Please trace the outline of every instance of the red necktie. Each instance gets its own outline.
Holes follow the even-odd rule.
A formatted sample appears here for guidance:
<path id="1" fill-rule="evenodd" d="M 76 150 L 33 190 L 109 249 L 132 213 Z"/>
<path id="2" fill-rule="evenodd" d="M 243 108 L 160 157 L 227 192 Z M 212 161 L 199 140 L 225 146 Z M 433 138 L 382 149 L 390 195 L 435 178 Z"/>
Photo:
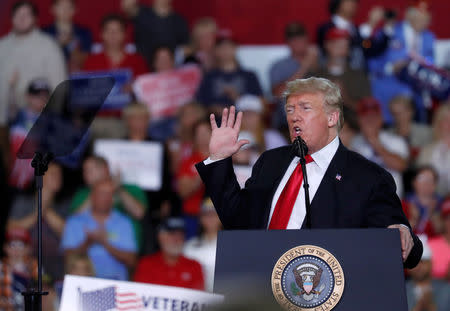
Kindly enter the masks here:
<path id="1" fill-rule="evenodd" d="M 277 202 L 269 225 L 269 229 L 286 229 L 296 200 L 303 180 L 303 174 L 300 162 L 299 162 L 290 177 L 287 183 L 283 189 Z M 306 164 L 313 162 L 312 158 L 309 154 L 305 156 Z"/>

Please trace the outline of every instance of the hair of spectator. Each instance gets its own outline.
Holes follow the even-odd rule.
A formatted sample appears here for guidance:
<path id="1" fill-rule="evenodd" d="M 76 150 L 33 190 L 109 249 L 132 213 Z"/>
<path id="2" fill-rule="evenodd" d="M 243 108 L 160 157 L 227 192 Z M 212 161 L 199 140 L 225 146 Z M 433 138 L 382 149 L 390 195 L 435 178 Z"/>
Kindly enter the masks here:
<path id="1" fill-rule="evenodd" d="M 285 90 L 283 94 L 284 103 L 286 103 L 288 99 L 291 95 L 297 95 L 307 93 L 319 93 L 323 94 L 325 107 L 329 109 L 336 110 L 339 112 L 339 116 L 338 121 L 336 126 L 338 131 L 341 130 L 344 123 L 343 101 L 339 87 L 334 83 L 329 80 L 324 78 L 311 77 L 306 79 L 298 79 L 288 82 Z"/>
<path id="2" fill-rule="evenodd" d="M 38 15 L 38 11 L 37 7 L 33 2 L 24 0 L 26 1 L 18 1 L 13 4 L 11 8 L 11 16 L 14 16 L 18 9 L 19 9 L 24 6 L 25 6 L 29 7 L 34 17 L 37 17 Z"/>
<path id="3" fill-rule="evenodd" d="M 116 13 L 113 13 L 105 15 L 102 19 L 100 25 L 102 30 L 103 29 L 104 29 L 106 25 L 110 23 L 111 22 L 117 22 L 120 24 L 124 31 L 125 31 L 127 25 L 127 21 L 126 20 L 122 15 Z"/>
<path id="4" fill-rule="evenodd" d="M 446 116 L 450 114 L 450 105 L 448 104 L 443 104 L 435 111 L 432 124 L 433 134 L 434 138 L 438 141 L 441 137 L 441 133 L 439 132 L 441 123 L 446 117 Z"/>
<path id="5" fill-rule="evenodd" d="M 69 1 L 73 4 L 72 5 L 76 6 L 76 0 L 52 0 L 52 5 L 55 5 L 62 1 Z"/>
<path id="6" fill-rule="evenodd" d="M 421 173 L 425 171 L 430 171 L 432 174 L 435 182 L 437 183 L 439 178 L 439 174 L 438 173 L 434 167 L 430 165 L 423 165 L 419 167 L 414 171 L 414 179 Z"/>
<path id="7" fill-rule="evenodd" d="M 406 95 L 398 95 L 391 99 L 391 101 L 389 103 L 390 110 L 394 104 L 400 103 L 407 107 L 408 108 L 413 110 L 414 112 L 414 108 L 415 108 L 412 101 L 412 98 Z"/>
<path id="8" fill-rule="evenodd" d="M 295 37 L 304 37 L 308 35 L 306 27 L 302 23 L 298 22 L 291 22 L 285 26 L 285 39 L 287 40 L 291 39 Z"/>
<path id="9" fill-rule="evenodd" d="M 214 18 L 210 17 L 202 17 L 195 22 L 192 28 L 192 33 L 194 33 L 199 30 L 197 29 L 204 28 L 211 28 L 212 31 L 216 31 L 218 29 L 217 24 Z"/>
<path id="10" fill-rule="evenodd" d="M 123 117 L 126 119 L 132 116 L 139 115 L 144 115 L 148 117 L 149 119 L 150 115 L 150 112 L 148 108 L 145 104 L 138 102 L 133 102 L 123 109 Z"/>
<path id="11" fill-rule="evenodd" d="M 151 59 L 152 59 L 152 66 L 155 63 L 158 52 L 162 50 L 167 50 L 173 59 L 174 59 L 174 50 L 170 47 L 166 45 L 161 45 L 157 47 L 153 50 L 153 51 Z"/>
<path id="12" fill-rule="evenodd" d="M 65 261 L 65 267 L 66 273 L 70 273 L 73 269 L 77 262 L 81 261 L 85 261 L 87 264 L 90 276 L 91 275 L 95 275 L 95 272 L 94 267 L 90 259 L 87 254 L 83 253 L 70 253 L 72 254 L 68 255 Z"/>
<path id="13" fill-rule="evenodd" d="M 90 155 L 87 160 L 91 160 L 95 162 L 96 164 L 101 165 L 107 167 L 108 167 L 108 163 L 106 159 L 103 157 L 96 155 Z"/>
<path id="14" fill-rule="evenodd" d="M 206 118 L 207 118 L 207 116 L 205 108 L 199 102 L 195 101 L 191 101 L 187 103 L 179 108 L 177 115 L 177 119 L 180 120 L 185 112 L 185 110 L 191 107 L 194 108 L 199 117 L 200 120 Z"/>

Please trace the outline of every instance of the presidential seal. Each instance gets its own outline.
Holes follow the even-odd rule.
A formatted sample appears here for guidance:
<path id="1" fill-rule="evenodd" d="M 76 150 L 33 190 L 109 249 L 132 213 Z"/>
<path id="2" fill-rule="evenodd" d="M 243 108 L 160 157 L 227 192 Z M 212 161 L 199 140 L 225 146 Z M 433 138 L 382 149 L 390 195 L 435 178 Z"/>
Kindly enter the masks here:
<path id="1" fill-rule="evenodd" d="M 337 304 L 342 296 L 344 288 L 344 274 L 340 264 L 337 260 L 331 253 L 324 249 L 313 245 L 303 245 L 291 249 L 282 255 L 276 263 L 272 273 L 272 289 L 274 296 L 277 301 L 284 309 L 296 311 L 304 310 L 325 311 L 333 309 Z"/>

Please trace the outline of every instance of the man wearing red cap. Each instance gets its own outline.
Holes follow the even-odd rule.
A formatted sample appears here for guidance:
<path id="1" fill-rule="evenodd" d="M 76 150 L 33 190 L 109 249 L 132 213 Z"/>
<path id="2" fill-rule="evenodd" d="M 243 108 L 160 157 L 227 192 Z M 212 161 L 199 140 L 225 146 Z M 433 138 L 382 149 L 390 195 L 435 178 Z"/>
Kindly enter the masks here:
<path id="1" fill-rule="evenodd" d="M 358 121 L 361 133 L 352 139 L 351 149 L 359 153 L 370 160 L 385 168 L 394 178 L 397 188 L 397 193 L 401 198 L 403 194 L 403 189 L 402 172 L 407 168 L 409 155 L 409 149 L 404 139 L 399 136 L 382 129 L 383 121 L 380 104 L 375 98 L 368 97 L 361 100 L 358 104 L 356 109 L 358 116 Z"/>
<path id="2" fill-rule="evenodd" d="M 350 33 L 346 30 L 335 27 L 328 30 L 325 37 L 324 47 L 325 49 L 325 56 L 323 66 L 313 75 L 326 78 L 336 83 L 340 86 L 344 100 L 346 106 L 354 108 L 359 100 L 363 98 L 371 95 L 370 84 L 366 75 L 365 72 L 359 69 L 353 69 L 349 66 L 350 46 Z"/>

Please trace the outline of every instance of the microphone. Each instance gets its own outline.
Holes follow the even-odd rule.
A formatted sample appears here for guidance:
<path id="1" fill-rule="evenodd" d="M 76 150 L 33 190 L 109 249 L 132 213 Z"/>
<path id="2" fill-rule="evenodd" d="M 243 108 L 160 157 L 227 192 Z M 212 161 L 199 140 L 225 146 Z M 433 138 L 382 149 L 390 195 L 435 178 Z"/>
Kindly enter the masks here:
<path id="1" fill-rule="evenodd" d="M 297 136 L 294 141 L 293 144 L 294 151 L 297 156 L 300 157 L 301 160 L 305 161 L 305 156 L 306 156 L 308 152 L 308 148 L 305 141 L 299 136 Z"/>
<path id="2" fill-rule="evenodd" d="M 295 154 L 300 158 L 300 164 L 302 169 L 303 177 L 303 184 L 305 195 L 305 206 L 306 210 L 305 221 L 305 228 L 311 229 L 311 212 L 309 192 L 309 186 L 307 173 L 306 168 L 306 162 L 305 158 L 308 152 L 308 148 L 306 142 L 298 135 L 293 142 L 293 146 Z"/>

